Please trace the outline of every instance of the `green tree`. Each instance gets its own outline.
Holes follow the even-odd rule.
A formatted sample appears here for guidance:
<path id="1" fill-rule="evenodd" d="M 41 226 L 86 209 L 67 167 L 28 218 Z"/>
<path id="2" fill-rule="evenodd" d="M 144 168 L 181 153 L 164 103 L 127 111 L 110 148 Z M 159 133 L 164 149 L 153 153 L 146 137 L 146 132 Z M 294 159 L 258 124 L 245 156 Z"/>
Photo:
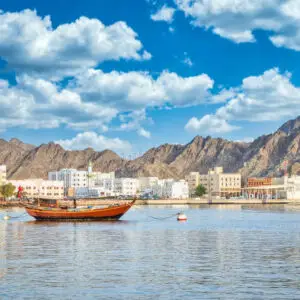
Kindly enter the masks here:
<path id="1" fill-rule="evenodd" d="M 6 184 L 5 184 L 1 186 L 0 187 L 0 193 L 5 199 L 11 197 L 15 194 L 15 186 L 10 183 Z"/>
<path id="2" fill-rule="evenodd" d="M 197 186 L 195 190 L 195 195 L 199 197 L 203 196 L 206 192 L 206 188 L 202 185 L 201 184 Z"/>

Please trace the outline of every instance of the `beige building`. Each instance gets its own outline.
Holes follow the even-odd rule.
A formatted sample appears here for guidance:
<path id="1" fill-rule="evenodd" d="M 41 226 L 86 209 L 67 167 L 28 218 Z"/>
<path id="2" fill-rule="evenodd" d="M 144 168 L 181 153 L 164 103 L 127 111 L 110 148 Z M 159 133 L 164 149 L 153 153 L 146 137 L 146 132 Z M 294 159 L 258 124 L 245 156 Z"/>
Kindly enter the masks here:
<path id="1" fill-rule="evenodd" d="M 6 180 L 7 176 L 6 178 L 7 169 L 5 165 L 0 165 L 0 185 L 3 185 L 6 181 Z"/>
<path id="2" fill-rule="evenodd" d="M 198 185 L 203 185 L 206 189 L 208 194 L 225 197 L 226 196 L 236 196 L 240 195 L 241 191 L 241 174 L 237 173 L 224 173 L 222 167 L 217 167 L 209 171 L 208 174 L 200 174 L 197 172 L 191 172 L 186 178 L 187 182 L 188 181 L 190 192 L 193 193 Z"/>
<path id="3" fill-rule="evenodd" d="M 9 180 L 9 182 L 13 184 L 16 188 L 16 192 L 17 192 L 19 187 L 23 187 L 23 194 L 29 198 L 32 197 L 51 198 L 55 198 L 60 199 L 64 197 L 64 182 L 62 181 L 55 181 L 39 179 L 28 179 L 24 180 Z"/>
<path id="4" fill-rule="evenodd" d="M 185 180 L 187 181 L 189 188 L 189 190 L 191 193 L 195 191 L 195 189 L 199 184 L 200 180 L 200 176 L 199 172 L 190 172 L 189 174 L 185 176 Z"/>

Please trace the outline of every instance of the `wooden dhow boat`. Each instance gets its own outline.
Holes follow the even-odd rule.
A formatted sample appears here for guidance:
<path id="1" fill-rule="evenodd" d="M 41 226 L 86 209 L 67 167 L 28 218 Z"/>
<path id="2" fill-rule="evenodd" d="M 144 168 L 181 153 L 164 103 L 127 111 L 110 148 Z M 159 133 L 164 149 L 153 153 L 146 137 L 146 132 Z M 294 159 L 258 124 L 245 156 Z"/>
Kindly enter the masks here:
<path id="1" fill-rule="evenodd" d="M 97 208 L 98 207 L 76 208 L 76 201 L 74 201 L 75 207 L 71 208 L 67 207 L 58 207 L 58 201 L 52 199 L 52 204 L 47 206 L 24 204 L 26 210 L 29 215 L 33 217 L 37 220 L 58 221 L 70 221 L 74 220 L 81 221 L 90 221 L 113 220 L 117 220 L 123 216 L 134 204 L 135 200 L 129 202 L 112 204 L 105 207 Z M 57 201 L 55 205 L 53 205 L 53 201 Z"/>

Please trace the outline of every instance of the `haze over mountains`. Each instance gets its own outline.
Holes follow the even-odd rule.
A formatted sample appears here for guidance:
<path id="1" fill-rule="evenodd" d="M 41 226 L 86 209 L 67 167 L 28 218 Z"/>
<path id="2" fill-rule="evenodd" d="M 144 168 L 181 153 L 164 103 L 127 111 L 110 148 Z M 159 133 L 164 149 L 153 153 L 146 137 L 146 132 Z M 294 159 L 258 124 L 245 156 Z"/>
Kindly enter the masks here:
<path id="1" fill-rule="evenodd" d="M 251 176 L 279 176 L 283 174 L 283 161 L 289 160 L 289 173 L 300 174 L 300 115 L 297 119 L 288 121 L 272 134 L 262 136 L 250 143 L 228 141 L 221 138 L 216 138 L 196 136 L 190 143 L 183 145 L 164 144 L 156 148 L 152 148 L 139 158 L 132 160 L 125 160 L 112 151 L 108 150 L 97 152 L 90 148 L 78 151 L 69 151 L 54 143 L 43 144 L 37 147 L 24 143 L 17 139 L 6 141 L 0 138 L 0 164 L 6 164 L 8 168 L 8 178 L 15 179 L 35 178 L 39 177 L 46 178 L 48 171 L 58 170 L 62 168 L 69 168 L 86 169 L 88 161 L 92 161 L 94 170 L 104 172 L 115 171 L 118 177 L 157 176 L 161 178 L 182 178 L 191 171 L 198 171 L 202 173 L 207 173 L 208 169 L 217 166 L 223 166 L 226 173 L 240 171 L 244 177 Z"/>

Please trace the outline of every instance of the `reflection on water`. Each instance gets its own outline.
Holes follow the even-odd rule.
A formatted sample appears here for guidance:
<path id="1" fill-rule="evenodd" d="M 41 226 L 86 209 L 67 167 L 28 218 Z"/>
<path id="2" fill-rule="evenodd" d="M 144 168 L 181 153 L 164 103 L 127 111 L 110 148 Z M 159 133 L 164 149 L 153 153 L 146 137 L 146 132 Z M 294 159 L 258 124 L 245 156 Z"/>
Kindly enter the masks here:
<path id="1" fill-rule="evenodd" d="M 120 222 L 37 222 L 28 217 L 0 222 L 0 299 L 7 299 L 169 299 L 300 299 L 300 213 L 285 206 L 248 206 L 240 205 L 235 207 L 214 206 L 188 207 L 144 207 L 130 210 Z M 188 222 L 180 223 L 174 218 L 162 221 L 154 221 L 149 216 L 167 216 L 183 209 L 188 217 Z M 11 214 L 20 215 L 21 211 L 12 211 Z"/>

